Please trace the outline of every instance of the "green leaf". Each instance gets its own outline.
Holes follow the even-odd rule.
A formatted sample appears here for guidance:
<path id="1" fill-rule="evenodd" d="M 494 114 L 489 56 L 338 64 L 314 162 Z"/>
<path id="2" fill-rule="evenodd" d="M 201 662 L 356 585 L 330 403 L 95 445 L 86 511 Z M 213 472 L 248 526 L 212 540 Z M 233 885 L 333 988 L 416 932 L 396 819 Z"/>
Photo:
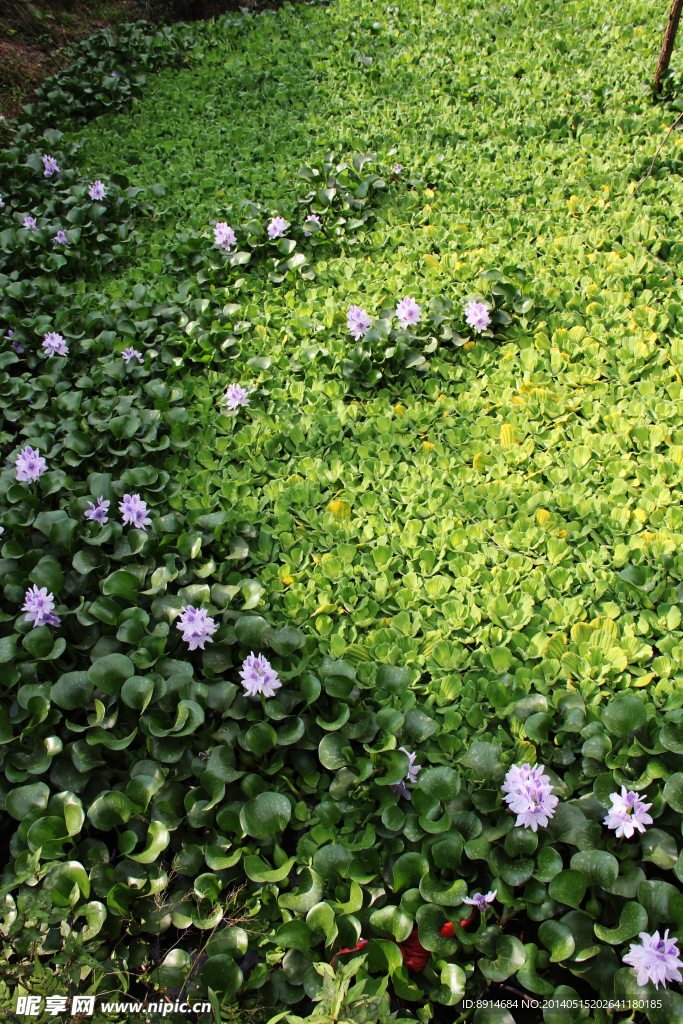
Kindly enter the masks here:
<path id="1" fill-rule="evenodd" d="M 467 752 L 461 756 L 459 763 L 472 772 L 475 779 L 482 780 L 487 780 L 502 768 L 503 764 L 501 749 L 493 743 L 473 742 Z"/>
<path id="2" fill-rule="evenodd" d="M 144 713 L 151 700 L 154 693 L 154 682 L 148 677 L 134 675 L 127 678 L 121 688 L 121 699 L 127 706 Z"/>
<path id="3" fill-rule="evenodd" d="M 65 710 L 74 710 L 85 706 L 92 697 L 94 688 L 93 683 L 86 672 L 69 672 L 61 675 L 57 682 L 52 685 L 50 692 L 50 700 Z"/>
<path id="4" fill-rule="evenodd" d="M 606 889 L 612 888 L 619 874 L 619 863 L 613 855 L 605 851 L 595 850 L 589 850 L 574 854 L 571 859 L 571 868 L 582 874 L 588 885 L 598 885 Z M 557 898 L 553 892 L 552 895 Z"/>
<path id="5" fill-rule="evenodd" d="M 479 968 L 486 979 L 490 982 L 503 982 L 523 967 L 527 959 L 527 949 L 515 936 L 501 935 L 496 939 L 495 954 L 495 959 L 483 958 L 479 960 Z"/>
<path id="6" fill-rule="evenodd" d="M 291 816 L 291 804 L 284 795 L 272 792 L 266 792 L 247 802 L 240 812 L 240 822 L 245 833 L 257 839 L 265 839 L 282 830 L 287 826 Z"/>
<path id="7" fill-rule="evenodd" d="M 74 916 L 77 918 L 82 916 L 85 917 L 85 922 L 81 934 L 83 942 L 88 942 L 95 938 L 101 931 L 104 926 L 107 915 L 107 908 L 99 901 L 91 901 L 79 907 Z"/>
<path id="8" fill-rule="evenodd" d="M 270 884 L 280 882 L 288 876 L 295 862 L 296 858 L 293 857 L 284 862 L 280 867 L 273 869 L 259 857 L 255 856 L 246 856 L 243 861 L 245 872 L 248 878 L 255 882 Z"/>
<path id="9" fill-rule="evenodd" d="M 587 889 L 587 880 L 581 871 L 573 869 L 561 871 L 550 880 L 548 891 L 550 896 L 557 901 L 578 909 Z"/>
<path id="10" fill-rule="evenodd" d="M 457 796 L 460 790 L 460 777 L 454 770 L 444 766 L 433 768 L 423 768 L 418 777 L 418 788 L 429 796 L 434 796 L 444 802 Z"/>
<path id="11" fill-rule="evenodd" d="M 418 886 L 423 876 L 429 872 L 429 864 L 426 858 L 419 853 L 403 853 L 396 861 L 393 868 L 393 892 L 397 894 L 404 889 L 411 888 Z"/>
<path id="12" fill-rule="evenodd" d="M 540 940 L 550 952 L 550 963 L 560 962 L 567 959 L 573 955 L 575 948 L 574 938 L 569 928 L 558 921 L 546 920 L 539 925 L 538 934 Z"/>
<path id="13" fill-rule="evenodd" d="M 678 896 L 678 889 L 671 884 L 660 879 L 640 881 L 637 893 L 638 903 L 644 908 L 653 924 L 673 924 L 673 918 L 668 905 L 672 899 Z"/>
<path id="14" fill-rule="evenodd" d="M 88 676 L 93 685 L 101 690 L 106 694 L 112 696 L 119 692 L 125 681 L 135 675 L 135 667 L 132 661 L 125 655 L 114 653 L 98 659 L 91 667 L 88 672 Z"/>
<path id="15" fill-rule="evenodd" d="M 413 929 L 414 920 L 412 916 L 407 914 L 398 907 L 388 905 L 370 914 L 369 921 L 371 927 L 378 936 L 390 936 L 398 942 L 404 942 L 410 935 Z"/>
<path id="16" fill-rule="evenodd" d="M 137 595 L 140 584 L 138 577 L 124 570 L 117 570 L 106 577 L 102 584 L 102 591 L 105 596 L 116 597 L 121 597 L 133 604 L 137 604 Z"/>
<path id="17" fill-rule="evenodd" d="M 145 849 L 141 852 L 137 854 L 128 854 L 129 859 L 142 864 L 150 864 L 154 862 L 162 851 L 166 849 L 170 841 L 170 834 L 166 828 L 158 821 L 152 821 L 149 825 Z"/>
<path id="18" fill-rule="evenodd" d="M 683 773 L 678 772 L 671 775 L 667 780 L 664 786 L 663 793 L 664 798 L 671 808 L 679 813 L 683 813 Z"/>
<path id="19" fill-rule="evenodd" d="M 50 793 L 49 787 L 43 781 L 15 788 L 8 793 L 6 799 L 6 808 L 9 814 L 14 818 L 21 821 L 32 811 L 46 809 Z"/>
<path id="20" fill-rule="evenodd" d="M 602 720 L 606 728 L 615 735 L 619 737 L 624 737 L 630 732 L 641 727 L 646 721 L 646 713 L 644 704 L 635 697 L 623 696 L 611 701 L 602 713 Z"/>
<path id="21" fill-rule="evenodd" d="M 95 828 L 101 831 L 108 831 L 116 826 L 126 823 L 130 818 L 132 811 L 132 806 L 129 799 L 121 791 L 110 791 L 98 796 L 88 809 L 87 816 Z"/>
<path id="22" fill-rule="evenodd" d="M 526 963 L 517 971 L 517 980 L 528 990 L 539 996 L 548 997 L 552 995 L 554 991 L 554 984 L 538 975 L 537 970 L 537 965 L 539 954 L 538 947 L 533 943 L 527 943 L 523 945 L 526 952 Z"/>
<path id="23" fill-rule="evenodd" d="M 226 954 L 217 954 L 208 957 L 204 963 L 201 972 L 201 982 L 218 994 L 222 1003 L 226 1003 L 232 1001 L 242 984 L 243 978 L 242 971 L 230 956 Z"/>
<path id="24" fill-rule="evenodd" d="M 648 920 L 648 915 L 644 907 L 637 903 L 629 902 L 622 907 L 618 926 L 614 928 L 608 928 L 596 923 L 594 927 L 595 934 L 600 941 L 609 943 L 611 945 L 619 945 L 633 938 L 641 932 L 647 930 Z"/>

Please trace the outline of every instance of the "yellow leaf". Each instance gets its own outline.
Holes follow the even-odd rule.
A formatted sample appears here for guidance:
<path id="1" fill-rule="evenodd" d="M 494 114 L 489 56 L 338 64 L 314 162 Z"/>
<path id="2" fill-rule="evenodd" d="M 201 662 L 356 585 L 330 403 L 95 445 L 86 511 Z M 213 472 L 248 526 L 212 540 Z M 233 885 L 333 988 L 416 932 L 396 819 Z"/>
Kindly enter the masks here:
<path id="1" fill-rule="evenodd" d="M 515 431 L 513 426 L 509 424 L 503 424 L 501 427 L 500 441 L 503 448 L 507 450 L 515 443 L 516 437 Z"/>
<path id="2" fill-rule="evenodd" d="M 282 584 L 289 585 L 294 582 L 293 577 L 289 576 L 287 576 L 282 580 Z"/>
<path id="3" fill-rule="evenodd" d="M 515 753 L 515 764 L 535 764 L 537 759 L 536 746 L 527 740 L 521 740 L 516 744 Z"/>
<path id="4" fill-rule="evenodd" d="M 424 254 L 423 258 L 426 264 L 430 267 L 436 269 L 440 269 L 441 265 L 439 260 L 431 254 Z"/>
<path id="5" fill-rule="evenodd" d="M 319 614 L 326 613 L 333 610 L 337 607 L 333 604 L 328 604 L 330 603 L 322 605 L 312 613 L 312 617 L 318 616 Z"/>
<path id="6" fill-rule="evenodd" d="M 339 500 L 329 502 L 328 509 L 336 519 L 349 520 L 351 517 L 351 505 L 347 502 Z"/>
<path id="7" fill-rule="evenodd" d="M 399 403 L 394 407 L 394 411 L 398 417 L 403 417 L 406 411 L 403 405 Z"/>
<path id="8" fill-rule="evenodd" d="M 476 343 L 475 341 L 472 341 L 465 343 L 463 347 L 466 351 L 472 348 Z"/>
<path id="9" fill-rule="evenodd" d="M 433 450 L 435 446 L 434 443 L 428 441 L 424 441 L 423 444 L 423 451 L 425 452 L 429 452 Z"/>
<path id="10" fill-rule="evenodd" d="M 473 468 L 478 472 L 485 472 L 485 471 L 491 460 L 484 452 L 477 452 L 473 458 Z"/>
<path id="11" fill-rule="evenodd" d="M 550 518 L 550 514 L 547 510 L 543 509 L 538 509 L 535 514 L 536 522 L 540 527 L 544 527 Z"/>
<path id="12" fill-rule="evenodd" d="M 430 189 L 431 188 L 426 188 L 425 191 L 425 195 L 429 198 L 431 198 L 435 195 L 434 190 Z"/>

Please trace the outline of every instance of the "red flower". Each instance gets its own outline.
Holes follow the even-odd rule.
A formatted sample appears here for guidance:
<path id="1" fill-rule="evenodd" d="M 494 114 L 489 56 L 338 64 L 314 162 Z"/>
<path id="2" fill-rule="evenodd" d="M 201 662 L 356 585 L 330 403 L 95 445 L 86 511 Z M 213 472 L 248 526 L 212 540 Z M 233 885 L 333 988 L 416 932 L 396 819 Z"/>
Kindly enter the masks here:
<path id="1" fill-rule="evenodd" d="M 450 921 L 445 924 L 441 930 L 442 936 L 449 938 L 454 938 L 455 934 L 454 925 Z"/>
<path id="2" fill-rule="evenodd" d="M 403 942 L 398 944 L 402 952 L 405 966 L 410 970 L 418 972 L 423 970 L 426 965 L 429 958 L 429 953 L 422 945 L 419 940 L 418 933 L 418 929 L 414 928 L 408 939 Z"/>
<path id="3" fill-rule="evenodd" d="M 360 938 L 357 944 L 353 949 L 349 948 L 345 948 L 335 953 L 330 963 L 333 967 L 335 957 L 347 953 L 352 953 L 358 951 L 367 945 L 368 940 Z"/>

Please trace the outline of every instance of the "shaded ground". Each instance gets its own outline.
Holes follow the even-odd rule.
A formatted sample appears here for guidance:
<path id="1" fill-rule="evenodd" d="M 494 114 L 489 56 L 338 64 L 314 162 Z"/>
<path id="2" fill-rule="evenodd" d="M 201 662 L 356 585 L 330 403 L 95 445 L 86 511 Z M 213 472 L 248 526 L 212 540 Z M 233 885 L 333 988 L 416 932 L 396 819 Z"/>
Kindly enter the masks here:
<path id="1" fill-rule="evenodd" d="M 212 17 L 241 7 L 266 6 L 257 0 L 35 0 L 0 0 L 0 113 L 6 117 L 18 117 L 23 105 L 30 101 L 34 90 L 48 77 L 63 69 L 69 64 L 74 45 L 99 29 L 144 18 L 154 23 L 171 22 L 181 20 L 191 21 Z"/>

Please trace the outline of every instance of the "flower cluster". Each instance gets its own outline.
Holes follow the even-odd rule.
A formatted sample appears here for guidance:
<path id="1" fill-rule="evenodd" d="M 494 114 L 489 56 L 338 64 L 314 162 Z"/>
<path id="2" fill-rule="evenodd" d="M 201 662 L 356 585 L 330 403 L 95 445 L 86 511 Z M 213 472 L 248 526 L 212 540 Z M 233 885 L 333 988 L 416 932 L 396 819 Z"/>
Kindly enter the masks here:
<path id="1" fill-rule="evenodd" d="M 176 627 L 183 632 L 182 639 L 189 644 L 190 652 L 198 648 L 204 651 L 206 642 L 213 643 L 211 636 L 217 629 L 214 619 L 210 617 L 204 609 L 198 609 L 188 604 L 182 611 Z"/>
<path id="2" fill-rule="evenodd" d="M 517 816 L 516 827 L 530 827 L 535 833 L 539 826 L 544 827 L 553 816 L 559 800 L 552 792 L 552 783 L 549 777 L 544 774 L 544 765 L 525 765 L 519 766 L 513 765 L 507 773 L 501 790 L 508 795 L 503 798 Z"/>
<path id="3" fill-rule="evenodd" d="M 22 227 L 33 232 L 37 231 L 37 226 L 36 219 L 31 216 L 26 216 L 23 221 Z"/>
<path id="4" fill-rule="evenodd" d="M 57 355 L 64 356 L 68 355 L 69 349 L 61 335 L 54 332 L 49 332 L 44 335 L 42 346 L 47 356 L 50 357 Z"/>
<path id="5" fill-rule="evenodd" d="M 645 932 L 638 933 L 642 944 L 631 944 L 629 952 L 623 958 L 623 962 L 637 970 L 637 984 L 642 987 L 651 981 L 658 990 L 660 982 L 665 988 L 667 981 L 681 982 L 683 978 L 680 970 L 683 965 L 677 945 L 677 939 L 669 939 L 668 928 L 661 939 L 658 930 L 652 936 Z"/>
<path id="6" fill-rule="evenodd" d="M 119 509 L 122 514 L 124 526 L 128 524 L 136 528 L 146 531 L 146 527 L 151 524 L 152 520 L 147 515 L 147 505 L 145 501 L 141 500 L 139 494 L 130 495 L 125 493 L 123 502 L 119 503 Z"/>
<path id="7" fill-rule="evenodd" d="M 137 358 L 141 364 L 144 361 L 142 353 L 135 349 L 131 346 L 130 346 L 123 350 L 122 355 L 124 362 L 128 365 L 133 358 Z"/>
<path id="8" fill-rule="evenodd" d="M 476 333 L 481 333 L 490 326 L 491 320 L 488 307 L 483 303 L 472 301 L 464 307 L 465 318 L 468 325 L 474 329 Z"/>
<path id="9" fill-rule="evenodd" d="M 371 319 L 365 310 L 353 304 L 349 309 L 347 315 L 347 328 L 356 340 L 360 340 L 367 332 L 371 325 Z"/>
<path id="10" fill-rule="evenodd" d="M 68 239 L 65 232 L 62 230 L 58 230 L 57 234 L 52 239 L 53 244 L 68 245 Z"/>
<path id="11" fill-rule="evenodd" d="M 106 192 L 103 183 L 98 179 L 89 187 L 88 191 L 89 197 L 93 200 L 103 200 L 106 196 Z"/>
<path id="12" fill-rule="evenodd" d="M 88 502 L 89 508 L 84 514 L 86 519 L 104 524 L 108 523 L 108 518 L 107 513 L 110 505 L 109 501 L 101 496 L 97 498 L 97 506 L 91 502 Z"/>
<path id="13" fill-rule="evenodd" d="M 20 482 L 36 482 L 47 469 L 47 464 L 45 458 L 41 457 L 38 449 L 33 449 L 28 445 L 21 450 L 15 461 L 16 473 L 16 480 Z"/>
<path id="14" fill-rule="evenodd" d="M 44 166 L 44 176 L 49 177 L 60 170 L 54 158 L 44 154 L 42 158 Z"/>
<path id="15" fill-rule="evenodd" d="M 236 383 L 229 385 L 225 394 L 223 401 L 229 411 L 233 411 L 241 406 L 248 406 L 250 403 L 249 394 L 249 390 Z"/>
<path id="16" fill-rule="evenodd" d="M 217 222 L 214 229 L 215 244 L 229 252 L 237 242 L 236 235 L 232 227 L 225 222 Z"/>
<path id="17" fill-rule="evenodd" d="M 422 315 L 421 308 L 413 298 L 405 297 L 397 304 L 396 311 L 396 315 L 402 328 L 405 329 L 410 326 L 414 326 L 421 321 Z"/>
<path id="18" fill-rule="evenodd" d="M 53 594 L 48 592 L 46 587 L 39 588 L 35 585 L 26 591 L 22 611 L 26 612 L 25 620 L 33 623 L 33 629 L 47 624 L 57 626 L 61 624 L 60 618 L 54 613 L 55 603 Z"/>
<path id="19" fill-rule="evenodd" d="M 285 232 L 290 225 L 285 219 L 277 215 L 276 217 L 272 218 L 267 227 L 268 236 L 272 240 L 284 236 Z"/>
<path id="20" fill-rule="evenodd" d="M 609 810 L 603 822 L 609 828 L 615 830 L 617 839 L 625 836 L 628 840 L 632 837 L 636 829 L 642 833 L 646 831 L 645 826 L 653 823 L 653 818 L 646 812 L 652 807 L 652 803 L 643 803 L 635 791 L 627 791 L 626 787 L 622 786 L 621 794 L 613 792 L 610 797 L 613 806 Z"/>
<path id="21" fill-rule="evenodd" d="M 253 650 L 245 659 L 239 674 L 247 696 L 255 697 L 261 695 L 271 699 L 282 685 L 277 674 L 263 654 L 255 656 Z"/>

